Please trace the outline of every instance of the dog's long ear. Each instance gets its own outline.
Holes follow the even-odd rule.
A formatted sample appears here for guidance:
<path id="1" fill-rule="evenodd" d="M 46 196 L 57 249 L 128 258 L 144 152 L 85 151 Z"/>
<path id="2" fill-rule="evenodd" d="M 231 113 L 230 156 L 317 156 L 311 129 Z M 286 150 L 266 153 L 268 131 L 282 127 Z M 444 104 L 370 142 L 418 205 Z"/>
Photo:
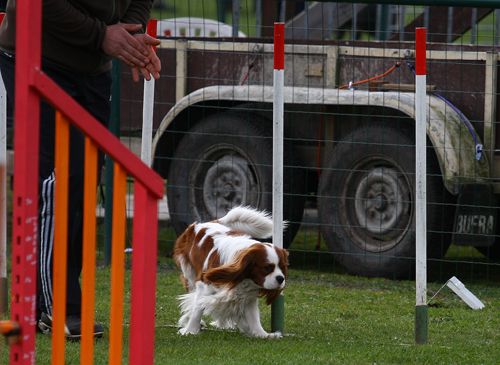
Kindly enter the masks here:
<path id="1" fill-rule="evenodd" d="M 237 253 L 233 261 L 220 267 L 208 270 L 204 274 L 202 280 L 207 283 L 211 283 L 217 285 L 228 286 L 230 290 L 235 287 L 243 280 L 248 277 L 248 275 L 252 269 L 255 259 L 255 250 L 251 247 Z"/>
<path id="2" fill-rule="evenodd" d="M 279 296 L 282 292 L 282 290 L 274 290 L 262 289 L 260 292 L 259 297 L 264 297 L 266 300 L 266 305 L 269 305 L 273 303 Z"/>

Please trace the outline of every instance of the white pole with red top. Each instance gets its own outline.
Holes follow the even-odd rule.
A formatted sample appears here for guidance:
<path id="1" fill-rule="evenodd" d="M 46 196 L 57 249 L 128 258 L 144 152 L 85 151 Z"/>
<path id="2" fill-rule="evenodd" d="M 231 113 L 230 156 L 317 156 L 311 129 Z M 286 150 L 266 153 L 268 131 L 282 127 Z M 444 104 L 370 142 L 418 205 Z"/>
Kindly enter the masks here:
<path id="1" fill-rule="evenodd" d="M 415 148 L 416 160 L 416 175 L 415 179 L 416 193 L 416 298 L 415 325 L 415 342 L 418 344 L 425 344 L 428 340 L 428 317 L 427 294 L 427 258 L 426 205 L 426 138 L 427 122 L 426 67 L 426 28 L 416 28 L 416 89 L 415 93 L 416 137 L 416 144 Z"/>
<path id="2" fill-rule="evenodd" d="M 273 221 L 273 244 L 280 248 L 283 248 L 283 158 L 284 147 L 283 143 L 284 129 L 284 23 L 274 23 L 274 89 L 273 118 Z M 271 327 L 273 332 L 279 332 L 283 333 L 284 327 L 284 296 L 282 293 L 278 299 L 273 302 L 271 309 Z"/>
<path id="3" fill-rule="evenodd" d="M 153 123 L 154 101 L 155 80 L 152 76 L 149 81 L 145 79 L 144 84 L 143 111 L 142 145 L 141 146 L 141 159 L 147 166 L 151 167 L 152 161 L 152 127 Z M 148 24 L 147 33 L 151 36 L 157 38 L 157 19 L 151 19 Z M 156 46 L 153 46 L 153 47 L 156 52 Z"/>

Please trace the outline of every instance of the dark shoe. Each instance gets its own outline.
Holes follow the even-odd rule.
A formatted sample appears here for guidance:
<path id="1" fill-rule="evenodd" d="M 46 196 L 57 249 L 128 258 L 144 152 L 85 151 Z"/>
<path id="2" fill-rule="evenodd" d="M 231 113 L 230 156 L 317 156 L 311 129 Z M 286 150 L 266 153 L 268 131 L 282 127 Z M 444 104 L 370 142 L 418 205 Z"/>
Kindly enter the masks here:
<path id="1" fill-rule="evenodd" d="M 65 336 L 70 339 L 79 339 L 81 336 L 81 317 L 78 315 L 71 315 L 66 317 L 65 332 Z M 39 321 L 38 322 L 38 328 L 44 333 L 52 333 L 52 317 L 46 313 L 42 313 Z M 93 332 L 95 338 L 102 337 L 104 330 L 102 326 L 94 322 L 94 334 Z"/>

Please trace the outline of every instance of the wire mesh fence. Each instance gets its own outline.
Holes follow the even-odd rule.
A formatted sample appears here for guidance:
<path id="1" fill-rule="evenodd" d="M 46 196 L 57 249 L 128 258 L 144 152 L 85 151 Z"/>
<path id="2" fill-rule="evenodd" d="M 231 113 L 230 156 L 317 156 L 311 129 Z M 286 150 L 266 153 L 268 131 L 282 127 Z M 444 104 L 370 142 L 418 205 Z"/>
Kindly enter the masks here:
<path id="1" fill-rule="evenodd" d="M 168 256 L 177 236 L 192 222 L 216 219 L 236 205 L 250 205 L 271 211 L 272 150 L 273 48 L 269 31 L 273 24 L 264 15 L 272 3 L 276 20 L 286 20 L 285 77 L 285 192 L 284 213 L 290 225 L 283 238 L 290 252 L 291 266 L 300 273 L 330 280 L 351 280 L 355 277 L 380 277 L 382 281 L 415 278 L 415 196 L 414 27 L 428 27 L 427 205 L 429 281 L 444 284 L 452 275 L 487 290 L 498 287 L 500 246 L 496 242 L 498 151 L 496 126 L 498 90 L 497 75 L 498 13 L 492 9 L 484 9 L 325 3 L 275 2 L 257 4 L 250 1 L 234 2 L 221 19 L 222 2 L 189 2 L 165 1 L 157 4 L 158 34 L 163 44 L 157 49 L 164 69 L 155 90 L 154 123 L 154 167 L 165 178 L 167 200 L 160 207 L 160 248 Z M 130 75 L 124 68 L 121 78 L 121 131 L 130 147 L 139 136 L 142 107 L 142 87 L 132 84 Z M 219 19 L 238 26 L 217 23 Z"/>
<path id="2" fill-rule="evenodd" d="M 425 26 L 428 30 L 428 147 L 427 186 L 429 281 L 444 284 L 452 275 L 487 290 L 496 290 L 500 277 L 500 246 L 497 239 L 498 149 L 497 126 L 499 17 L 496 9 L 486 9 L 278 1 L 192 1 L 162 0 L 155 3 L 152 17 L 159 19 L 158 36 L 163 41 L 157 51 L 162 61 L 162 74 L 155 90 L 154 119 L 154 167 L 166 180 L 166 198 L 160 205 L 160 255 L 169 255 L 176 238 L 191 222 L 216 219 L 236 205 L 250 205 L 271 211 L 273 66 L 272 23 L 281 20 L 286 23 L 285 74 L 285 195 L 284 210 L 289 226 L 283 236 L 295 274 L 324 280 L 351 281 L 359 277 L 380 277 L 380 281 L 414 279 L 415 220 L 414 55 L 414 27 Z M 140 149 L 143 86 L 132 82 L 129 70 L 124 66 L 120 78 L 119 117 L 122 141 L 138 153 Z M 105 261 L 106 237 L 103 218 L 99 227 L 100 260 Z M 12 117 L 8 125 L 8 147 L 12 148 Z M 107 194 L 103 177 L 101 203 Z"/>

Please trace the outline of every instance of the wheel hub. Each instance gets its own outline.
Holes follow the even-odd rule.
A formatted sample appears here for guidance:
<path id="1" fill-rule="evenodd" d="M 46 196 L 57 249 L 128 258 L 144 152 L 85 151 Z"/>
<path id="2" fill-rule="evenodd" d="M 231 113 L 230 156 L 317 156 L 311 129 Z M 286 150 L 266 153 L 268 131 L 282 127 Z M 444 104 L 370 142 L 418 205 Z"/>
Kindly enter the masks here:
<path id="1" fill-rule="evenodd" d="M 355 200 L 354 207 L 356 216 L 359 223 L 368 231 L 375 234 L 383 234 L 398 226 L 398 222 L 401 218 L 404 208 L 403 204 L 405 190 L 400 185 L 397 174 L 392 169 L 382 168 L 376 168 L 371 171 L 362 177 L 355 192 Z"/>
<path id="2" fill-rule="evenodd" d="M 411 224 L 411 185 L 408 179 L 401 171 L 396 162 L 386 156 L 372 155 L 359 160 L 346 175 L 341 186 L 339 204 L 340 218 L 343 228 L 349 236 L 352 243 L 365 251 L 377 253 L 389 250 L 397 245 L 404 237 Z"/>
<path id="3" fill-rule="evenodd" d="M 203 184 L 203 199 L 205 207 L 211 217 L 221 217 L 227 213 L 231 208 L 239 205 L 246 204 L 247 196 L 247 187 L 251 178 L 248 172 L 248 163 L 244 158 L 233 155 L 225 155 L 213 163 L 207 171 Z"/>

